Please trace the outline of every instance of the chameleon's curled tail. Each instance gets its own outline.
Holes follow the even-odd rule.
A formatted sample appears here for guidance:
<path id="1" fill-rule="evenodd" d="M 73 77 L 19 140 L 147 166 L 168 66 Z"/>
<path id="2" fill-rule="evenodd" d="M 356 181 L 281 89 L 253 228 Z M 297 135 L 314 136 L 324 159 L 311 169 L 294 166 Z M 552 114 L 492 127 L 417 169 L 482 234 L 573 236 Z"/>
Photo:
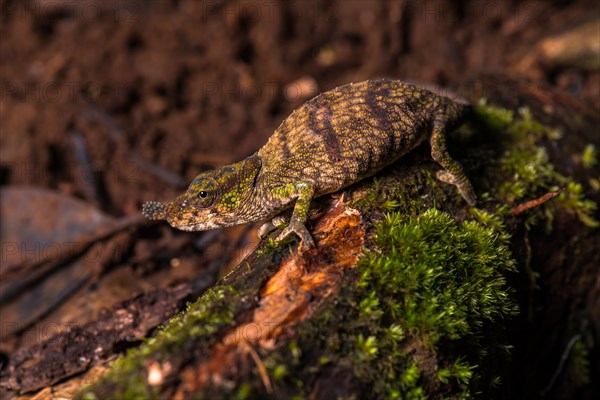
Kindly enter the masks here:
<path id="1" fill-rule="evenodd" d="M 143 204 L 142 209 L 142 214 L 147 218 L 151 220 L 162 220 L 166 218 L 167 204 L 161 203 L 159 202 L 151 201 Z"/>

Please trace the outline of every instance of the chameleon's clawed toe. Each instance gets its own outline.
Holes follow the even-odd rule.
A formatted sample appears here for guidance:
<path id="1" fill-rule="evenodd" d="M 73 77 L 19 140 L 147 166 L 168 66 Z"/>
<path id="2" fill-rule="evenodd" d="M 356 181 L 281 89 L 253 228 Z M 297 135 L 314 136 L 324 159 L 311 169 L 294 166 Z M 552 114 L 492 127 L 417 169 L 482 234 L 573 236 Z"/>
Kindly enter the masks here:
<path id="1" fill-rule="evenodd" d="M 439 170 L 436 174 L 437 179 L 444 182 L 454 185 L 458 190 L 461 195 L 467 203 L 471 206 L 475 206 L 477 200 L 476 195 L 472 186 L 468 181 L 461 181 L 453 174 L 447 170 Z"/>
<path id="2" fill-rule="evenodd" d="M 469 182 L 461 184 L 457 184 L 457 187 L 460 193 L 465 200 L 469 205 L 473 207 L 476 205 L 477 201 L 477 197 L 473 188 Z"/>
<path id="3" fill-rule="evenodd" d="M 457 181 L 455 175 L 446 170 L 438 170 L 436 174 L 437 179 L 443 182 L 445 182 L 449 184 L 456 185 Z"/>
<path id="4" fill-rule="evenodd" d="M 302 243 L 302 247 L 307 248 L 311 248 L 316 246 L 312 237 L 304 225 L 299 223 L 297 224 L 291 224 L 286 227 L 279 235 L 276 240 L 277 242 L 281 241 L 291 234 L 294 233 L 301 239 Z"/>
<path id="5" fill-rule="evenodd" d="M 261 239 L 265 239 L 269 233 L 270 233 L 276 229 L 275 225 L 270 221 L 268 221 L 263 224 L 262 224 L 258 230 L 258 235 Z"/>

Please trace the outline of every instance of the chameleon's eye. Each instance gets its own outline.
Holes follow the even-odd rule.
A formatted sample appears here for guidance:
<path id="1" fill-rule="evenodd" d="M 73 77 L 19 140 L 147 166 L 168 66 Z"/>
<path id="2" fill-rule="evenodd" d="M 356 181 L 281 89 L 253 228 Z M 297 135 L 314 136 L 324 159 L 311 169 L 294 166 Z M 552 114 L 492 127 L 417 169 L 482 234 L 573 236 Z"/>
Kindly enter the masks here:
<path id="1" fill-rule="evenodd" d="M 194 180 L 188 189 L 188 195 L 194 206 L 198 208 L 206 208 L 213 205 L 219 193 L 219 189 L 217 183 L 211 178 L 199 177 Z"/>

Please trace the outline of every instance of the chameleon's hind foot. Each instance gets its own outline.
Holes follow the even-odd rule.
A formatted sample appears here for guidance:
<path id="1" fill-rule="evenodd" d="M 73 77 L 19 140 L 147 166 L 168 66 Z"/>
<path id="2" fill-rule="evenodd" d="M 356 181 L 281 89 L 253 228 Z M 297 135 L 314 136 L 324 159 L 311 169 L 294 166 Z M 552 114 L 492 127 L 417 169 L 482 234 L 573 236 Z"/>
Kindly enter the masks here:
<path id="1" fill-rule="evenodd" d="M 436 175 L 439 180 L 456 186 L 456 187 L 461 195 L 470 206 L 475 206 L 477 201 L 477 197 L 471 184 L 468 180 L 460 180 L 453 174 L 447 170 L 439 170 Z"/>
<path id="2" fill-rule="evenodd" d="M 445 122 L 442 120 L 436 120 L 434 125 L 430 139 L 432 157 L 445 169 L 437 173 L 437 178 L 442 181 L 449 183 L 456 186 L 461 195 L 470 206 L 475 206 L 476 202 L 476 195 L 471 184 L 464 171 L 460 163 L 453 159 L 447 150 L 446 143 L 446 137 Z"/>

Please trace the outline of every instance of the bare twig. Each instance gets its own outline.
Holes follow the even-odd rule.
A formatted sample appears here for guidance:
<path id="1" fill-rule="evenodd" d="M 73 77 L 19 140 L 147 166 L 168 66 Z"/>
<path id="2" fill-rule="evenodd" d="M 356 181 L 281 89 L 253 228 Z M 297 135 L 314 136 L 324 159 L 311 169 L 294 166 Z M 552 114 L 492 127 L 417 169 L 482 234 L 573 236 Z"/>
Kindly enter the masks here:
<path id="1" fill-rule="evenodd" d="M 273 393 L 273 389 L 268 373 L 264 364 L 257 353 L 251 345 L 244 339 L 242 342 L 248 350 L 256 365 L 260 376 L 263 383 L 268 393 L 271 394 Z"/>
<path id="2" fill-rule="evenodd" d="M 537 207 L 557 196 L 565 190 L 564 188 L 560 188 L 560 189 L 554 192 L 550 192 L 536 199 L 525 202 L 520 204 L 516 206 L 511 209 L 512 214 L 516 216 L 520 214 L 529 209 Z"/>

